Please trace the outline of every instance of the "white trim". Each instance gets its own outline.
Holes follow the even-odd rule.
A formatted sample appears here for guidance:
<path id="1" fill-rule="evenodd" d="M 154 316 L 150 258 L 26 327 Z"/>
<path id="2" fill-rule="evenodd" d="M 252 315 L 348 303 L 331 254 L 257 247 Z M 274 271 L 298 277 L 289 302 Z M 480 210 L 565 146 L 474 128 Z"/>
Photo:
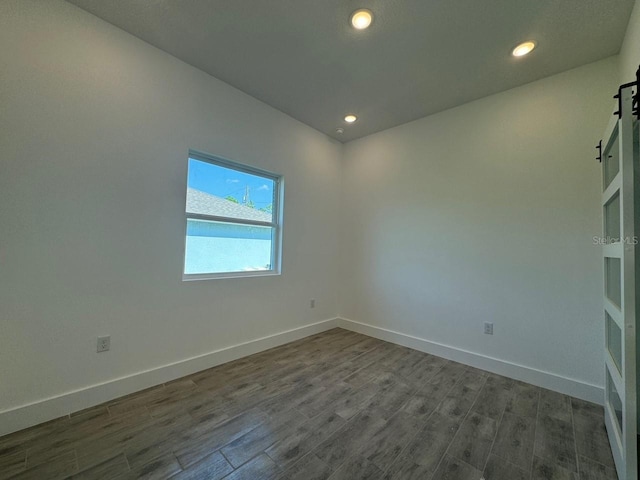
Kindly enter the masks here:
<path id="1" fill-rule="evenodd" d="M 232 217 L 203 214 L 187 212 L 187 220 L 201 220 L 219 223 L 224 223 L 245 226 L 257 226 L 269 228 L 275 228 L 278 226 L 277 222 L 270 222 Z"/>
<path id="2" fill-rule="evenodd" d="M 604 400 L 604 387 L 586 383 L 556 374 L 471 352 L 410 335 L 344 318 L 338 318 L 338 327 L 411 348 L 491 372 L 579 398 L 602 405 Z"/>
<path id="3" fill-rule="evenodd" d="M 623 250 L 623 242 L 616 242 L 615 243 L 611 243 L 603 246 L 603 254 L 605 258 L 618 258 L 618 259 L 622 258 Z"/>
<path id="4" fill-rule="evenodd" d="M 609 314 L 609 315 L 616 323 L 621 330 L 623 330 L 623 323 L 624 325 L 622 313 L 619 307 L 617 306 L 605 296 L 603 304 L 604 304 L 604 308 L 605 312 Z"/>
<path id="5" fill-rule="evenodd" d="M 24 405 L 0 412 L 0 436 L 4 435 L 88 408 L 120 397 L 231 361 L 294 341 L 337 327 L 337 319 L 333 318 L 227 347 L 156 368 L 115 379 Z"/>
<path id="6" fill-rule="evenodd" d="M 605 206 L 611 201 L 615 194 L 619 193 L 621 186 L 621 176 L 619 171 L 618 173 L 610 183 L 607 187 L 602 196 L 602 205 Z"/>
<path id="7" fill-rule="evenodd" d="M 197 274 L 183 274 L 182 281 L 187 282 L 205 280 L 225 279 L 232 278 L 266 277 L 273 276 L 277 276 L 281 275 L 281 272 L 271 269 L 269 270 L 253 270 L 238 272 L 225 272 L 219 273 Z"/>

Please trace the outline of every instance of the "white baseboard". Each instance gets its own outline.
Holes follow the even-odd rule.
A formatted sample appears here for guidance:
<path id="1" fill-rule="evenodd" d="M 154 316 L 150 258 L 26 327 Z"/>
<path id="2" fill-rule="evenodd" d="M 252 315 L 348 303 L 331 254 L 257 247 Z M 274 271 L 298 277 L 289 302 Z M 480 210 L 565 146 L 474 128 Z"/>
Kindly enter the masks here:
<path id="1" fill-rule="evenodd" d="M 231 361 L 337 327 L 338 319 L 334 318 L 278 333 L 217 350 L 201 355 L 163 366 L 87 387 L 0 412 L 0 436 L 4 435 L 88 408 L 120 397 Z"/>
<path id="2" fill-rule="evenodd" d="M 552 373 L 498 359 L 420 338 L 395 331 L 347 319 L 341 318 L 337 320 L 339 327 L 438 356 L 538 386 L 602 405 L 604 400 L 604 392 L 603 387 L 586 383 Z"/>

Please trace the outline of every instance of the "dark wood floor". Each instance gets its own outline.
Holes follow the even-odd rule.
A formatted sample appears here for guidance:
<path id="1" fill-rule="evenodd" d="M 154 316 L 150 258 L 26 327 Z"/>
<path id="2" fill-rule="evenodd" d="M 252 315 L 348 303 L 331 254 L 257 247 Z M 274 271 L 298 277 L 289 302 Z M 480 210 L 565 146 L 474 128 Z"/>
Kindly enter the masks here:
<path id="1" fill-rule="evenodd" d="M 215 479 L 334 479 L 513 480 L 589 480 L 616 479 L 600 406 L 345 330 L 336 329 L 177 380 L 52 422 L 0 438 L 0 479 L 126 479 L 130 478 Z"/>

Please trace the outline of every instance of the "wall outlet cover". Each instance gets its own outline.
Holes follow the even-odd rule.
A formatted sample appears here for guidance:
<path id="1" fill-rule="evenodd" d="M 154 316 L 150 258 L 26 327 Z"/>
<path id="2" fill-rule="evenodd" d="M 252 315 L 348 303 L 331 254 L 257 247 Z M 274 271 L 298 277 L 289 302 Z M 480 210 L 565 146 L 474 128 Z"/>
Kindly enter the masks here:
<path id="1" fill-rule="evenodd" d="M 97 340 L 97 351 L 98 353 L 108 351 L 110 348 L 110 336 L 99 336 Z"/>

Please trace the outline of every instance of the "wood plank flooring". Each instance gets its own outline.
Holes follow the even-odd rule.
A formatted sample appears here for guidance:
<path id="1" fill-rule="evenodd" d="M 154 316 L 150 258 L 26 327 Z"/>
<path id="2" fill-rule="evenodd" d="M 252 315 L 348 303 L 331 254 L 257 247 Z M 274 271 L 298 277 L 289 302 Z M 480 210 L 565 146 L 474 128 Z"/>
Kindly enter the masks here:
<path id="1" fill-rule="evenodd" d="M 612 480 L 616 478 L 600 406 L 419 352 L 341 329 L 335 329 L 205 371 L 80 412 L 0 438 L 0 479 L 210 479 L 353 480 L 357 479 L 488 480 Z"/>

